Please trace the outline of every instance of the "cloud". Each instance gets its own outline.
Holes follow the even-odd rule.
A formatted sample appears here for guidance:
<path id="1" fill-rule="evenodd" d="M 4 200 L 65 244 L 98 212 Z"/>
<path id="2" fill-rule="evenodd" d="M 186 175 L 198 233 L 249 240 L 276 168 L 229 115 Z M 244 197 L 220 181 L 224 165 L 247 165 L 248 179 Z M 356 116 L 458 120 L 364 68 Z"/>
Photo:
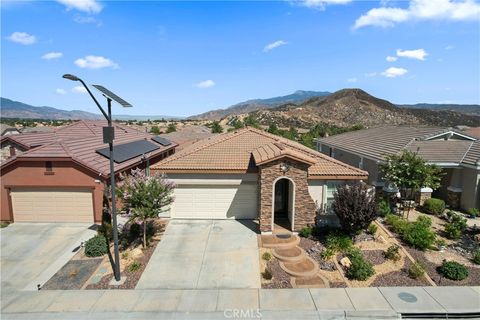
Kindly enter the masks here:
<path id="1" fill-rule="evenodd" d="M 45 54 L 40 58 L 47 60 L 58 59 L 62 57 L 63 55 L 63 53 L 61 52 L 50 52 Z"/>
<path id="2" fill-rule="evenodd" d="M 54 91 L 58 94 L 60 95 L 64 95 L 68 92 L 66 90 L 59 88 L 58 88 Z"/>
<path id="3" fill-rule="evenodd" d="M 78 58 L 80 59 L 75 60 L 74 64 L 81 68 L 92 69 L 98 69 L 110 67 L 114 69 L 118 69 L 119 68 L 118 64 L 109 59 L 102 56 L 97 56 L 89 55 L 82 58 Z"/>
<path id="4" fill-rule="evenodd" d="M 194 85 L 195 87 L 204 89 L 205 88 L 209 88 L 215 86 L 215 82 L 212 80 L 204 80 Z"/>
<path id="5" fill-rule="evenodd" d="M 347 81 L 347 82 L 352 83 L 356 83 L 357 82 L 357 78 L 353 77 L 352 78 L 348 78 Z"/>
<path id="6" fill-rule="evenodd" d="M 87 93 L 87 90 L 82 86 L 77 86 L 71 89 L 73 91 L 71 92 L 78 93 Z"/>
<path id="7" fill-rule="evenodd" d="M 445 50 L 450 50 L 454 49 L 454 46 L 452 45 L 447 45 L 445 48 Z"/>
<path id="8" fill-rule="evenodd" d="M 271 51 L 272 50 L 276 48 L 281 46 L 286 45 L 289 43 L 283 40 L 278 40 L 276 41 L 266 45 L 263 50 L 265 52 Z"/>
<path id="9" fill-rule="evenodd" d="M 367 77 L 374 77 L 378 74 L 375 72 L 371 72 L 369 73 L 365 73 L 364 76 Z"/>
<path id="10" fill-rule="evenodd" d="M 295 1 L 290 1 L 291 4 L 297 4 L 305 7 L 312 8 L 320 10 L 325 10 L 326 6 L 329 5 L 339 5 L 346 4 L 352 1 L 353 0 L 293 0 Z"/>
<path id="11" fill-rule="evenodd" d="M 394 62 L 398 60 L 398 58 L 393 56 L 387 56 L 386 59 L 386 61 L 390 62 Z"/>
<path id="12" fill-rule="evenodd" d="M 100 12 L 104 8 L 95 0 L 57 0 L 57 2 L 61 3 L 67 7 L 67 10 L 71 10 L 73 9 L 91 14 L 96 14 Z"/>
<path id="13" fill-rule="evenodd" d="M 424 49 L 409 50 L 405 50 L 397 49 L 396 54 L 400 57 L 404 57 L 412 59 L 421 60 L 423 61 L 428 54 Z"/>
<path id="14" fill-rule="evenodd" d="M 76 15 L 73 20 L 77 23 L 82 24 L 95 24 L 99 27 L 102 26 L 102 22 L 91 16 L 84 16 Z"/>
<path id="15" fill-rule="evenodd" d="M 380 74 L 388 78 L 394 78 L 396 77 L 405 75 L 408 71 L 407 69 L 394 67 L 390 67 Z"/>
<path id="16" fill-rule="evenodd" d="M 13 32 L 7 39 L 13 42 L 18 43 L 24 45 L 30 45 L 35 43 L 36 41 L 36 37 L 25 32 Z"/>
<path id="17" fill-rule="evenodd" d="M 407 9 L 392 7 L 386 7 L 374 8 L 359 17 L 355 22 L 354 29 L 356 29 L 367 26 L 387 27 L 391 27 L 396 24 L 412 20 L 418 21 L 427 20 L 441 20 L 458 21 L 479 20 L 480 16 L 480 5 L 473 0 L 461 0 L 457 1 L 451 0 L 439 0 L 435 1 L 429 0 L 410 0 L 409 5 Z"/>

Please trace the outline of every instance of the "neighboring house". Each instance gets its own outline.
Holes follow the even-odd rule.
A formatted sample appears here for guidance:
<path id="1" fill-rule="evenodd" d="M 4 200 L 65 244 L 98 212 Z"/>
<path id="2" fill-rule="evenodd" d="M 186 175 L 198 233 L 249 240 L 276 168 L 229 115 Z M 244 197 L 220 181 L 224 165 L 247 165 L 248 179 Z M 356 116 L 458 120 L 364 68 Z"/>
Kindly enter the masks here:
<path id="1" fill-rule="evenodd" d="M 21 132 L 16 128 L 3 123 L 0 123 L 0 136 L 4 136 L 14 134 L 18 134 Z"/>
<path id="2" fill-rule="evenodd" d="M 176 183 L 175 200 L 171 207 L 170 214 L 171 218 L 198 219 L 258 219 L 261 232 L 268 233 L 278 226 L 296 231 L 315 223 L 317 210 L 332 201 L 336 184 L 348 180 L 359 180 L 367 178 L 367 172 L 348 165 L 317 152 L 298 143 L 257 129 L 246 128 L 233 132 L 216 135 L 193 144 L 172 156 L 152 166 L 152 170 L 166 173 L 169 179 Z"/>
<path id="3" fill-rule="evenodd" d="M 180 146 L 177 148 L 177 152 L 185 148 L 194 143 L 199 141 L 210 137 L 214 135 L 208 127 L 202 126 L 187 125 L 177 129 L 177 131 L 169 133 L 161 134 L 161 136 L 169 140 L 174 141 Z"/>
<path id="4" fill-rule="evenodd" d="M 103 142 L 102 127 L 107 126 L 106 121 L 81 121 L 56 129 L 50 133 L 24 134 L 1 137 L 2 148 L 15 148 L 15 154 L 1 163 L 1 221 L 60 222 L 66 221 L 79 222 L 101 222 L 105 187 L 109 182 L 110 172 L 109 168 L 108 145 Z M 164 139 L 137 131 L 127 127 L 115 124 L 114 157 L 116 174 L 138 167 L 145 168 L 148 163 L 153 164 L 174 153 L 176 144 Z"/>
<path id="5" fill-rule="evenodd" d="M 448 128 L 396 126 L 387 126 L 351 132 L 324 138 L 317 139 L 317 150 L 336 159 L 369 172 L 369 183 L 377 187 L 384 187 L 385 182 L 379 169 L 379 164 L 384 162 L 386 154 L 398 154 L 405 150 L 409 150 L 415 152 L 430 163 L 435 164 L 442 168 L 445 173 L 439 189 L 433 191 L 432 196 L 445 199 L 452 208 L 461 207 L 465 209 L 475 207 L 480 208 L 480 141 L 462 132 L 455 131 Z"/>

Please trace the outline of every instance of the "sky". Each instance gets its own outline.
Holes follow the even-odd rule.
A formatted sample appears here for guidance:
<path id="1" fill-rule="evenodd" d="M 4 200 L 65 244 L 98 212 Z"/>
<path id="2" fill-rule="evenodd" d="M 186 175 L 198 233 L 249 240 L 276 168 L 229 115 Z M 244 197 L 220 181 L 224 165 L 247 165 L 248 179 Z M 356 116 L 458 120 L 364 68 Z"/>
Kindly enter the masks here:
<path id="1" fill-rule="evenodd" d="M 345 0 L 188 2 L 67 0 L 49 1 L 1 1 L 1 96 L 37 106 L 49 106 L 68 110 L 77 109 L 99 113 L 80 83 L 62 79 L 62 74 L 71 73 L 81 78 L 88 84 L 101 84 L 135 106 L 126 110 L 115 104 L 114 114 L 186 116 L 228 106 L 251 98 L 266 98 L 289 94 L 297 90 L 335 91 L 344 88 L 360 88 L 375 96 L 400 104 L 421 103 L 443 103 L 480 104 L 480 2 L 472 0 L 357 1 Z"/>

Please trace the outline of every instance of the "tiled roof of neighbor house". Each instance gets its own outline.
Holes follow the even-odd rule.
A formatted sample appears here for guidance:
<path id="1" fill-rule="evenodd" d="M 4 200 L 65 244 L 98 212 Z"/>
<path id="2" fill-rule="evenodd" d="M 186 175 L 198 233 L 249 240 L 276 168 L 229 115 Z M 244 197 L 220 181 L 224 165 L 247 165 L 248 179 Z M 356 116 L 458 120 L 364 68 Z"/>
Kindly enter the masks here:
<path id="1" fill-rule="evenodd" d="M 177 143 L 180 146 L 176 149 L 179 151 L 185 148 L 190 145 L 199 141 L 214 136 L 210 129 L 204 126 L 195 126 L 191 125 L 176 129 L 179 131 L 163 134 L 160 135 L 160 136 Z"/>
<path id="2" fill-rule="evenodd" d="M 463 159 L 462 162 L 463 163 L 470 165 L 476 166 L 480 166 L 480 140 L 478 140 L 473 143 Z"/>
<path id="3" fill-rule="evenodd" d="M 19 159 L 52 158 L 69 158 L 78 163 L 98 173 L 106 176 L 109 175 L 109 159 L 97 153 L 96 150 L 105 148 L 106 144 L 104 143 L 101 128 L 107 122 L 102 122 L 88 123 L 91 121 L 86 121 L 77 128 L 73 128 L 69 126 L 78 137 L 75 139 L 73 134 L 61 134 L 64 138 L 57 138 L 52 142 L 46 143 L 41 146 L 31 149 L 8 160 L 2 166 Z M 135 141 L 146 140 L 160 147 L 159 148 L 147 154 L 150 159 L 176 146 L 175 142 L 168 146 L 164 146 L 151 139 L 155 136 L 132 129 L 133 130 L 129 130 L 122 126 L 116 124 L 115 131 L 115 135 L 114 146 Z M 142 155 L 120 163 L 114 163 L 115 171 L 120 171 L 133 165 L 141 161 Z"/>
<path id="4" fill-rule="evenodd" d="M 466 134 L 476 138 L 480 139 L 480 127 L 470 127 L 472 128 L 465 129 L 464 132 Z"/>
<path id="5" fill-rule="evenodd" d="M 462 135 L 466 133 L 451 130 L 450 128 L 428 127 L 392 126 L 386 126 L 350 132 L 329 137 L 318 139 L 320 143 L 331 147 L 340 149 L 345 151 L 379 160 L 383 160 L 386 155 L 399 153 L 405 149 L 416 152 L 425 159 L 430 162 L 437 163 L 466 163 L 471 157 L 475 157 L 475 152 L 471 150 L 473 145 L 477 143 L 472 136 L 470 140 L 449 139 L 451 140 L 435 139 L 431 139 L 436 136 L 448 132 L 455 132 Z"/>
<path id="6" fill-rule="evenodd" d="M 233 132 L 222 134 L 200 141 L 160 162 L 151 168 L 168 172 L 180 172 L 187 171 L 202 172 L 231 171 L 244 172 L 255 167 L 257 161 L 264 163 L 282 153 L 295 158 L 300 159 L 304 162 L 314 162 L 308 169 L 309 176 L 350 176 L 364 179 L 368 174 L 367 172 L 353 167 L 315 151 L 296 142 L 253 128 L 245 128 Z"/>

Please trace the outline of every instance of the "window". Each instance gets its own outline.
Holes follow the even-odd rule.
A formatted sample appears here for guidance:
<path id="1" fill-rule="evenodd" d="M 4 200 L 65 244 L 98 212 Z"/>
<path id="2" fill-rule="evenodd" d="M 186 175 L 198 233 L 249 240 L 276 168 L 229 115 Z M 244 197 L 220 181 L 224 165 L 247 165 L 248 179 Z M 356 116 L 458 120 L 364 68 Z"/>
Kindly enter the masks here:
<path id="1" fill-rule="evenodd" d="M 46 161 L 45 164 L 45 168 L 47 172 L 52 172 L 53 170 L 53 166 L 51 161 Z"/>
<path id="2" fill-rule="evenodd" d="M 336 190 L 337 186 L 344 182 L 342 181 L 327 181 L 326 185 L 323 185 L 326 187 L 325 196 L 326 213 L 331 214 L 333 214 L 331 207 L 334 200 L 334 193 Z"/>

